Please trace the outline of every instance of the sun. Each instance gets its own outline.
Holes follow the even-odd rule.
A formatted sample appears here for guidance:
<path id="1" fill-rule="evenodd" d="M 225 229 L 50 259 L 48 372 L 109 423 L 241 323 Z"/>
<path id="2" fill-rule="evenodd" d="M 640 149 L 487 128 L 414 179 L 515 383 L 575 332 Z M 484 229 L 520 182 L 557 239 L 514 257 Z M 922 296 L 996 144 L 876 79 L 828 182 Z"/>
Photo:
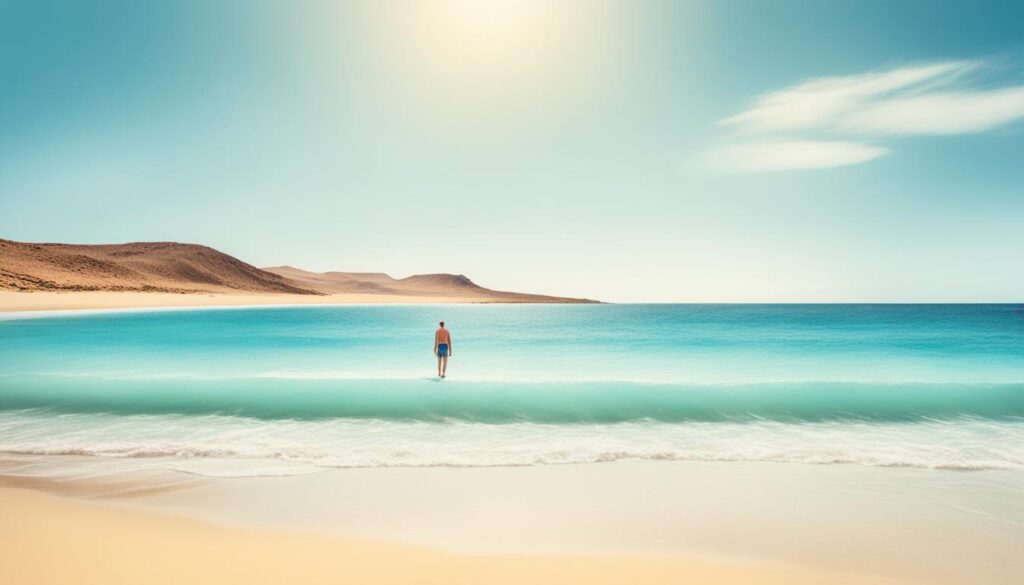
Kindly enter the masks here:
<path id="1" fill-rule="evenodd" d="M 393 61 L 403 72 L 429 84 L 441 84 L 455 91 L 513 91 L 532 85 L 553 83 L 560 77 L 573 77 L 592 51 L 596 16 L 600 11 L 573 2 L 554 0 L 428 0 L 421 2 L 409 2 L 387 11 L 384 42 Z"/>
<path id="2" fill-rule="evenodd" d="M 564 19 L 565 4 L 555 2 L 495 0 L 444 0 L 446 1 L 423 3 L 419 17 L 425 29 L 439 45 L 463 49 L 471 53 L 481 54 L 484 58 L 505 59 L 513 55 L 536 50 L 537 43 L 566 23 Z"/>

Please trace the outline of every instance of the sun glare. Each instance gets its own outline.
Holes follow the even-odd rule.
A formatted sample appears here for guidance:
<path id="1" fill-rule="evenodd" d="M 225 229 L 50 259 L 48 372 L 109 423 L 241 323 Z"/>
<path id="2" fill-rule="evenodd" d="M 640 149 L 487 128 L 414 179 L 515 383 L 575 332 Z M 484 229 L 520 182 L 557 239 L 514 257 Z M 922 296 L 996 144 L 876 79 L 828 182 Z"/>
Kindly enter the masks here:
<path id="1" fill-rule="evenodd" d="M 388 10 L 384 24 L 384 46 L 392 62 L 403 74 L 412 76 L 419 85 L 444 86 L 448 92 L 468 92 L 472 94 L 523 90 L 540 85 L 548 87 L 583 74 L 593 65 L 593 55 L 599 51 L 599 42 L 606 37 L 600 30 L 603 26 L 600 9 L 582 10 L 583 6 L 564 1 L 520 0 L 437 0 L 427 2 L 402 4 L 401 9 Z"/>
<path id="2" fill-rule="evenodd" d="M 424 23 L 438 39 L 474 52 L 482 52 L 494 57 L 507 53 L 530 51 L 535 41 L 545 36 L 546 28 L 554 28 L 563 23 L 555 22 L 565 8 L 557 3 L 533 1 L 517 2 L 505 0 L 448 0 L 444 2 L 427 4 L 422 16 Z"/>

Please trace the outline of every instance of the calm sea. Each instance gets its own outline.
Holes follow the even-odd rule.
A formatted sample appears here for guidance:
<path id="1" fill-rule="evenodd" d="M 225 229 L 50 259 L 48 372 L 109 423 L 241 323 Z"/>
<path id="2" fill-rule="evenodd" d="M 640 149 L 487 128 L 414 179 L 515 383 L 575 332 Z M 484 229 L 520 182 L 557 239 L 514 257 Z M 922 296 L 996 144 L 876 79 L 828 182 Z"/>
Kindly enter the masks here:
<path id="1" fill-rule="evenodd" d="M 4 316 L 0 322 L 0 453 L 21 457 L 82 455 L 211 475 L 304 474 L 328 467 L 537 465 L 629 459 L 792 462 L 963 469 L 1024 469 L 1024 311 L 1017 305 L 440 305 L 217 309 Z M 444 319 L 453 333 L 453 352 L 447 380 L 437 380 L 432 344 L 437 321 Z"/>

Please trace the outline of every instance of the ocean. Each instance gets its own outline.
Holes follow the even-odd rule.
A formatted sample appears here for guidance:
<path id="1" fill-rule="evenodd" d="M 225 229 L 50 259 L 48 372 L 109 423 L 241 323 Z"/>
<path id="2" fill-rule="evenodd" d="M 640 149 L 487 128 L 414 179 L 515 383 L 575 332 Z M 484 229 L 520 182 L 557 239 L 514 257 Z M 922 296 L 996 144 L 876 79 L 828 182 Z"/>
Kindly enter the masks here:
<path id="1" fill-rule="evenodd" d="M 340 467 L 544 465 L 625 460 L 785 462 L 967 470 L 1024 469 L 1024 310 L 1012 305 L 664 305 L 488 305 L 332 306 L 19 314 L 0 316 L 0 455 L 22 459 L 76 455 L 133 469 L 161 468 L 212 476 L 289 475 Z M 446 320 L 454 339 L 448 379 L 437 379 L 432 336 L 439 320 Z"/>

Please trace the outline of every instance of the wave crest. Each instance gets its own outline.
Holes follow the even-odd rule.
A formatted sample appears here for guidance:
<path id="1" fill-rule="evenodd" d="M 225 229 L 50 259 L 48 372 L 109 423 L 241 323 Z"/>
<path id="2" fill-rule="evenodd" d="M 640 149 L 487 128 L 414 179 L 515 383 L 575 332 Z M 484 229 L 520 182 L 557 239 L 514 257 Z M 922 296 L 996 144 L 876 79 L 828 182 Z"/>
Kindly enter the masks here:
<path id="1" fill-rule="evenodd" d="M 667 422 L 776 420 L 790 422 L 836 420 L 906 421 L 968 417 L 1001 420 L 1024 418 L 1024 384 L 900 384 L 822 382 L 699 385 L 622 382 L 561 382 L 527 383 L 412 380 L 262 379 L 227 380 L 62 378 L 35 376 L 5 379 L 0 387 L 0 410 L 42 408 L 57 412 L 80 413 L 234 415 L 266 419 L 367 419 L 433 421 L 455 420 L 492 423 L 532 422 L 545 423 L 607 423 L 643 420 Z"/>

